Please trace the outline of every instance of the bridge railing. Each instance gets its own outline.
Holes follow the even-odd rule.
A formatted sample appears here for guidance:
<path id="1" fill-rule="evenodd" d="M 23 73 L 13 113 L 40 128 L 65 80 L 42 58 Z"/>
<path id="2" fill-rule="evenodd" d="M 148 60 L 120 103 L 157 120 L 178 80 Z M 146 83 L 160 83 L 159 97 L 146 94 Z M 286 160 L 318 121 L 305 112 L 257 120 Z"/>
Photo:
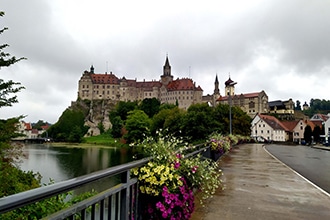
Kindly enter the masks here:
<path id="1" fill-rule="evenodd" d="M 63 210 L 57 212 L 46 217 L 45 219 L 127 219 L 141 219 L 139 218 L 138 179 L 130 177 L 130 170 L 144 165 L 153 158 L 149 157 L 120 165 L 79 177 L 20 193 L 9 196 L 8 197 L 0 198 L 0 215 L 9 211 L 52 197 L 56 196 L 69 191 L 74 190 L 84 185 L 106 178 L 111 178 L 120 175 L 121 179 L 120 183 L 100 193 Z M 211 158 L 210 146 L 204 147 L 200 146 L 198 149 L 186 155 L 186 157 L 201 154 L 207 158 Z"/>

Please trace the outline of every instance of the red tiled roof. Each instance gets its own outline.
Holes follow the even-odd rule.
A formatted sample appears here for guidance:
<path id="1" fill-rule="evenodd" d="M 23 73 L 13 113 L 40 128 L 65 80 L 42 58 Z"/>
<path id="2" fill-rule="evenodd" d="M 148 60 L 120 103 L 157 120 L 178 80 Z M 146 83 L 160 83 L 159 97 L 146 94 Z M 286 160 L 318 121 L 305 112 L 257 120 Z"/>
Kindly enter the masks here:
<path id="1" fill-rule="evenodd" d="M 193 79 L 184 78 L 183 79 L 179 79 L 172 81 L 167 85 L 167 89 L 168 91 L 183 90 L 201 90 L 201 88 L 200 86 L 196 87 L 195 86 L 192 80 Z"/>
<path id="2" fill-rule="evenodd" d="M 314 115 L 313 114 L 313 118 L 315 115 L 319 117 L 319 119 L 325 122 L 326 121 L 330 118 L 328 117 L 330 116 L 322 114 L 318 113 Z M 314 121 L 312 122 L 317 121 L 318 121 L 318 119 L 311 119 L 311 121 Z"/>
<path id="3" fill-rule="evenodd" d="M 273 116 L 267 115 L 258 114 L 261 119 L 262 119 L 270 126 L 274 129 L 282 129 L 286 131 L 290 131 L 289 130 L 283 123 Z"/>
<path id="4" fill-rule="evenodd" d="M 293 131 L 294 129 L 297 125 L 299 121 L 282 121 L 282 124 L 290 130 L 288 131 Z"/>
<path id="5" fill-rule="evenodd" d="M 252 93 L 238 94 L 235 94 L 233 97 L 232 95 L 232 99 L 235 99 L 243 97 L 245 98 L 249 98 L 258 97 L 261 92 L 256 92 Z M 229 96 L 221 96 L 216 100 L 219 101 L 223 101 L 228 100 Z"/>
<path id="6" fill-rule="evenodd" d="M 42 130 L 47 130 L 49 127 L 49 125 L 45 124 L 47 125 L 41 126 Z"/>
<path id="7" fill-rule="evenodd" d="M 111 73 L 112 74 L 91 74 L 91 78 L 93 83 L 100 84 L 119 84 L 119 80 L 115 75 Z"/>
<path id="8" fill-rule="evenodd" d="M 31 123 L 25 123 L 24 121 L 25 129 L 26 130 L 31 130 L 32 128 Z"/>
<path id="9" fill-rule="evenodd" d="M 148 88 L 152 89 L 154 87 L 159 87 L 157 88 L 161 87 L 162 83 L 161 85 L 161 82 L 157 81 L 145 81 L 143 82 L 138 82 L 136 83 L 136 87 L 141 88 Z"/>

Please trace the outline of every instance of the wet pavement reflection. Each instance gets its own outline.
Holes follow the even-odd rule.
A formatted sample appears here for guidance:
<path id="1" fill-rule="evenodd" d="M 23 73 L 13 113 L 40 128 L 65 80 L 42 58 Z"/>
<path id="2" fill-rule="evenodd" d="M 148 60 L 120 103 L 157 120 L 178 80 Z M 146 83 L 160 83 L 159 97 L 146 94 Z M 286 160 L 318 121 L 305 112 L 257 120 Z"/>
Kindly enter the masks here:
<path id="1" fill-rule="evenodd" d="M 236 146 L 229 154 L 222 157 L 219 162 L 223 172 L 222 181 L 223 179 L 224 190 L 218 189 L 214 197 L 208 200 L 203 207 L 196 202 L 196 208 L 194 213 L 192 219 L 196 220 L 204 219 L 208 220 L 221 219 L 245 219 L 243 220 L 268 219 L 330 219 L 330 199 L 329 194 L 321 191 L 305 180 L 279 161 L 275 159 L 266 152 L 261 144 L 248 144 Z"/>

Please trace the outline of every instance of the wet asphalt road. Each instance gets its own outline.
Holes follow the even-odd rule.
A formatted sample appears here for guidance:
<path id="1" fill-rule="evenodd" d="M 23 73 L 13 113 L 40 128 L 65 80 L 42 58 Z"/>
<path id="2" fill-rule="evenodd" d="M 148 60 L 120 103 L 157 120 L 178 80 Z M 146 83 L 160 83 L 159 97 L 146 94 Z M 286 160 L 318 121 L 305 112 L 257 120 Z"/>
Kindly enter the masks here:
<path id="1" fill-rule="evenodd" d="M 330 151 L 313 148 L 308 146 L 298 145 L 294 146 L 280 145 L 265 145 L 266 149 L 274 156 L 288 166 L 313 183 L 327 192 L 330 193 Z"/>

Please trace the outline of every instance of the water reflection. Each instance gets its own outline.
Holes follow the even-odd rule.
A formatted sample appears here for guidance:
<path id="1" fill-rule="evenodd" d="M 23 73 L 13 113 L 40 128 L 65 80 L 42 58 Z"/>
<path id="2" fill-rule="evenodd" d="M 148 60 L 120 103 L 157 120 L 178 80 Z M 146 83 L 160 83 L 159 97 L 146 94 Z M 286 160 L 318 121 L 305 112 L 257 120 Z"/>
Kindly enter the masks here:
<path id="1" fill-rule="evenodd" d="M 132 160 L 129 152 L 114 148 L 105 148 L 93 146 L 81 148 L 77 147 L 59 146 L 53 146 L 50 144 L 28 144 L 24 146 L 24 153 L 26 156 L 21 164 L 21 169 L 27 171 L 39 172 L 42 176 L 42 183 L 49 183 L 49 179 L 52 179 L 56 182 L 58 182 L 76 177 L 87 174 L 113 166 L 128 162 Z"/>

